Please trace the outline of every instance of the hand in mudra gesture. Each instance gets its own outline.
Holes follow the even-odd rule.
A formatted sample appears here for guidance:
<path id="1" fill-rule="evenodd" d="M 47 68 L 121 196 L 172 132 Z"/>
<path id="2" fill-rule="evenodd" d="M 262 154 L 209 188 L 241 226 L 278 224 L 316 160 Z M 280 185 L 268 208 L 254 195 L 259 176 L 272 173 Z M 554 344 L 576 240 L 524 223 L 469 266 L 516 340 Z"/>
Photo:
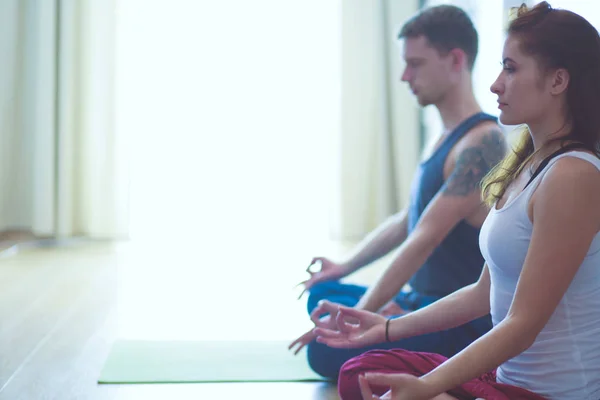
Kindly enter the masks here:
<path id="1" fill-rule="evenodd" d="M 317 311 L 328 312 L 332 317 L 335 316 L 335 324 L 319 324 L 315 322 L 317 326 L 314 331 L 317 336 L 317 341 L 335 348 L 357 348 L 375 344 L 385 341 L 385 327 L 387 319 L 385 317 L 373 312 L 351 308 L 326 301 L 321 301 L 319 305 L 313 312 L 314 315 Z"/>

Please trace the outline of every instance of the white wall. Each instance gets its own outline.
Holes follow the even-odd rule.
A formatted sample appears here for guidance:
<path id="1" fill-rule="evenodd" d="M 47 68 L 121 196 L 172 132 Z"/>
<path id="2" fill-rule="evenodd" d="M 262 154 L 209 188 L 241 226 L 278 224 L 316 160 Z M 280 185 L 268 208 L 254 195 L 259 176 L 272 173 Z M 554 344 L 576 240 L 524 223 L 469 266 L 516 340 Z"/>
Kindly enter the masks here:
<path id="1" fill-rule="evenodd" d="M 550 5 L 554 8 L 563 8 L 576 13 L 587 19 L 590 23 L 596 27 L 596 29 L 600 28 L 600 2 L 593 0 L 549 0 Z M 540 2 L 540 0 L 533 0 L 536 4 Z"/>

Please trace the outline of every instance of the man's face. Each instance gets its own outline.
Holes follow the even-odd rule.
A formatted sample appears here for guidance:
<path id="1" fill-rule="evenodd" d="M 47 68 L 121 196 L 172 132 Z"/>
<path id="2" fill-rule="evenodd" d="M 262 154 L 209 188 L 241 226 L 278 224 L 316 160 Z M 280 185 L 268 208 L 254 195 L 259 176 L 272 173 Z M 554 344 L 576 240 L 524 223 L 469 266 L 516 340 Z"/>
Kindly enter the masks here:
<path id="1" fill-rule="evenodd" d="M 432 104 L 437 104 L 441 101 L 451 85 L 452 71 L 452 56 L 450 54 L 442 54 L 436 49 L 430 46 L 429 42 L 425 36 L 419 36 L 414 38 L 408 38 L 404 39 L 403 48 L 403 57 L 406 63 L 406 66 L 401 77 L 401 81 L 407 82 L 411 90 L 416 97 L 418 102 L 422 106 L 426 106 Z"/>

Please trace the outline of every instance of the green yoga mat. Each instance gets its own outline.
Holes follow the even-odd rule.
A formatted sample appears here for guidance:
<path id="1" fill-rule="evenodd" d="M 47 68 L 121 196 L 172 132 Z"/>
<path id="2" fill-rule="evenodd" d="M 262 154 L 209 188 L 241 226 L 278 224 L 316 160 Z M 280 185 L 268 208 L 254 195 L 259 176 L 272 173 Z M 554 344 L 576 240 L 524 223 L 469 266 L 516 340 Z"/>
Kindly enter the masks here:
<path id="1" fill-rule="evenodd" d="M 123 340 L 115 342 L 100 376 L 99 383 L 172 383 L 227 382 L 287 382 L 310 381 L 327 381 L 309 369 L 304 353 L 294 356 L 287 348 L 289 343 L 273 341 L 139 341 Z"/>

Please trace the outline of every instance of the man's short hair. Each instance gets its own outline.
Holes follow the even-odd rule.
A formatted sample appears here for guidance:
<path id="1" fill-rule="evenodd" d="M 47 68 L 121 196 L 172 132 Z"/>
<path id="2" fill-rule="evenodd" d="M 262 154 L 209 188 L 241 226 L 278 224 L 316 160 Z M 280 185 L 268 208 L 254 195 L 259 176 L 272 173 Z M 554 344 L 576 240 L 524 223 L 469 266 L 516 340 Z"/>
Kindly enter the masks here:
<path id="1" fill-rule="evenodd" d="M 424 9 L 406 22 L 401 29 L 398 36 L 399 39 L 410 38 L 415 38 L 421 36 L 426 37 L 430 45 L 440 52 L 446 54 L 453 49 L 458 48 L 464 51 L 467 56 L 469 70 L 472 70 L 478 53 L 478 34 L 471 20 L 464 10 L 458 7 L 450 5 L 441 5 Z"/>

